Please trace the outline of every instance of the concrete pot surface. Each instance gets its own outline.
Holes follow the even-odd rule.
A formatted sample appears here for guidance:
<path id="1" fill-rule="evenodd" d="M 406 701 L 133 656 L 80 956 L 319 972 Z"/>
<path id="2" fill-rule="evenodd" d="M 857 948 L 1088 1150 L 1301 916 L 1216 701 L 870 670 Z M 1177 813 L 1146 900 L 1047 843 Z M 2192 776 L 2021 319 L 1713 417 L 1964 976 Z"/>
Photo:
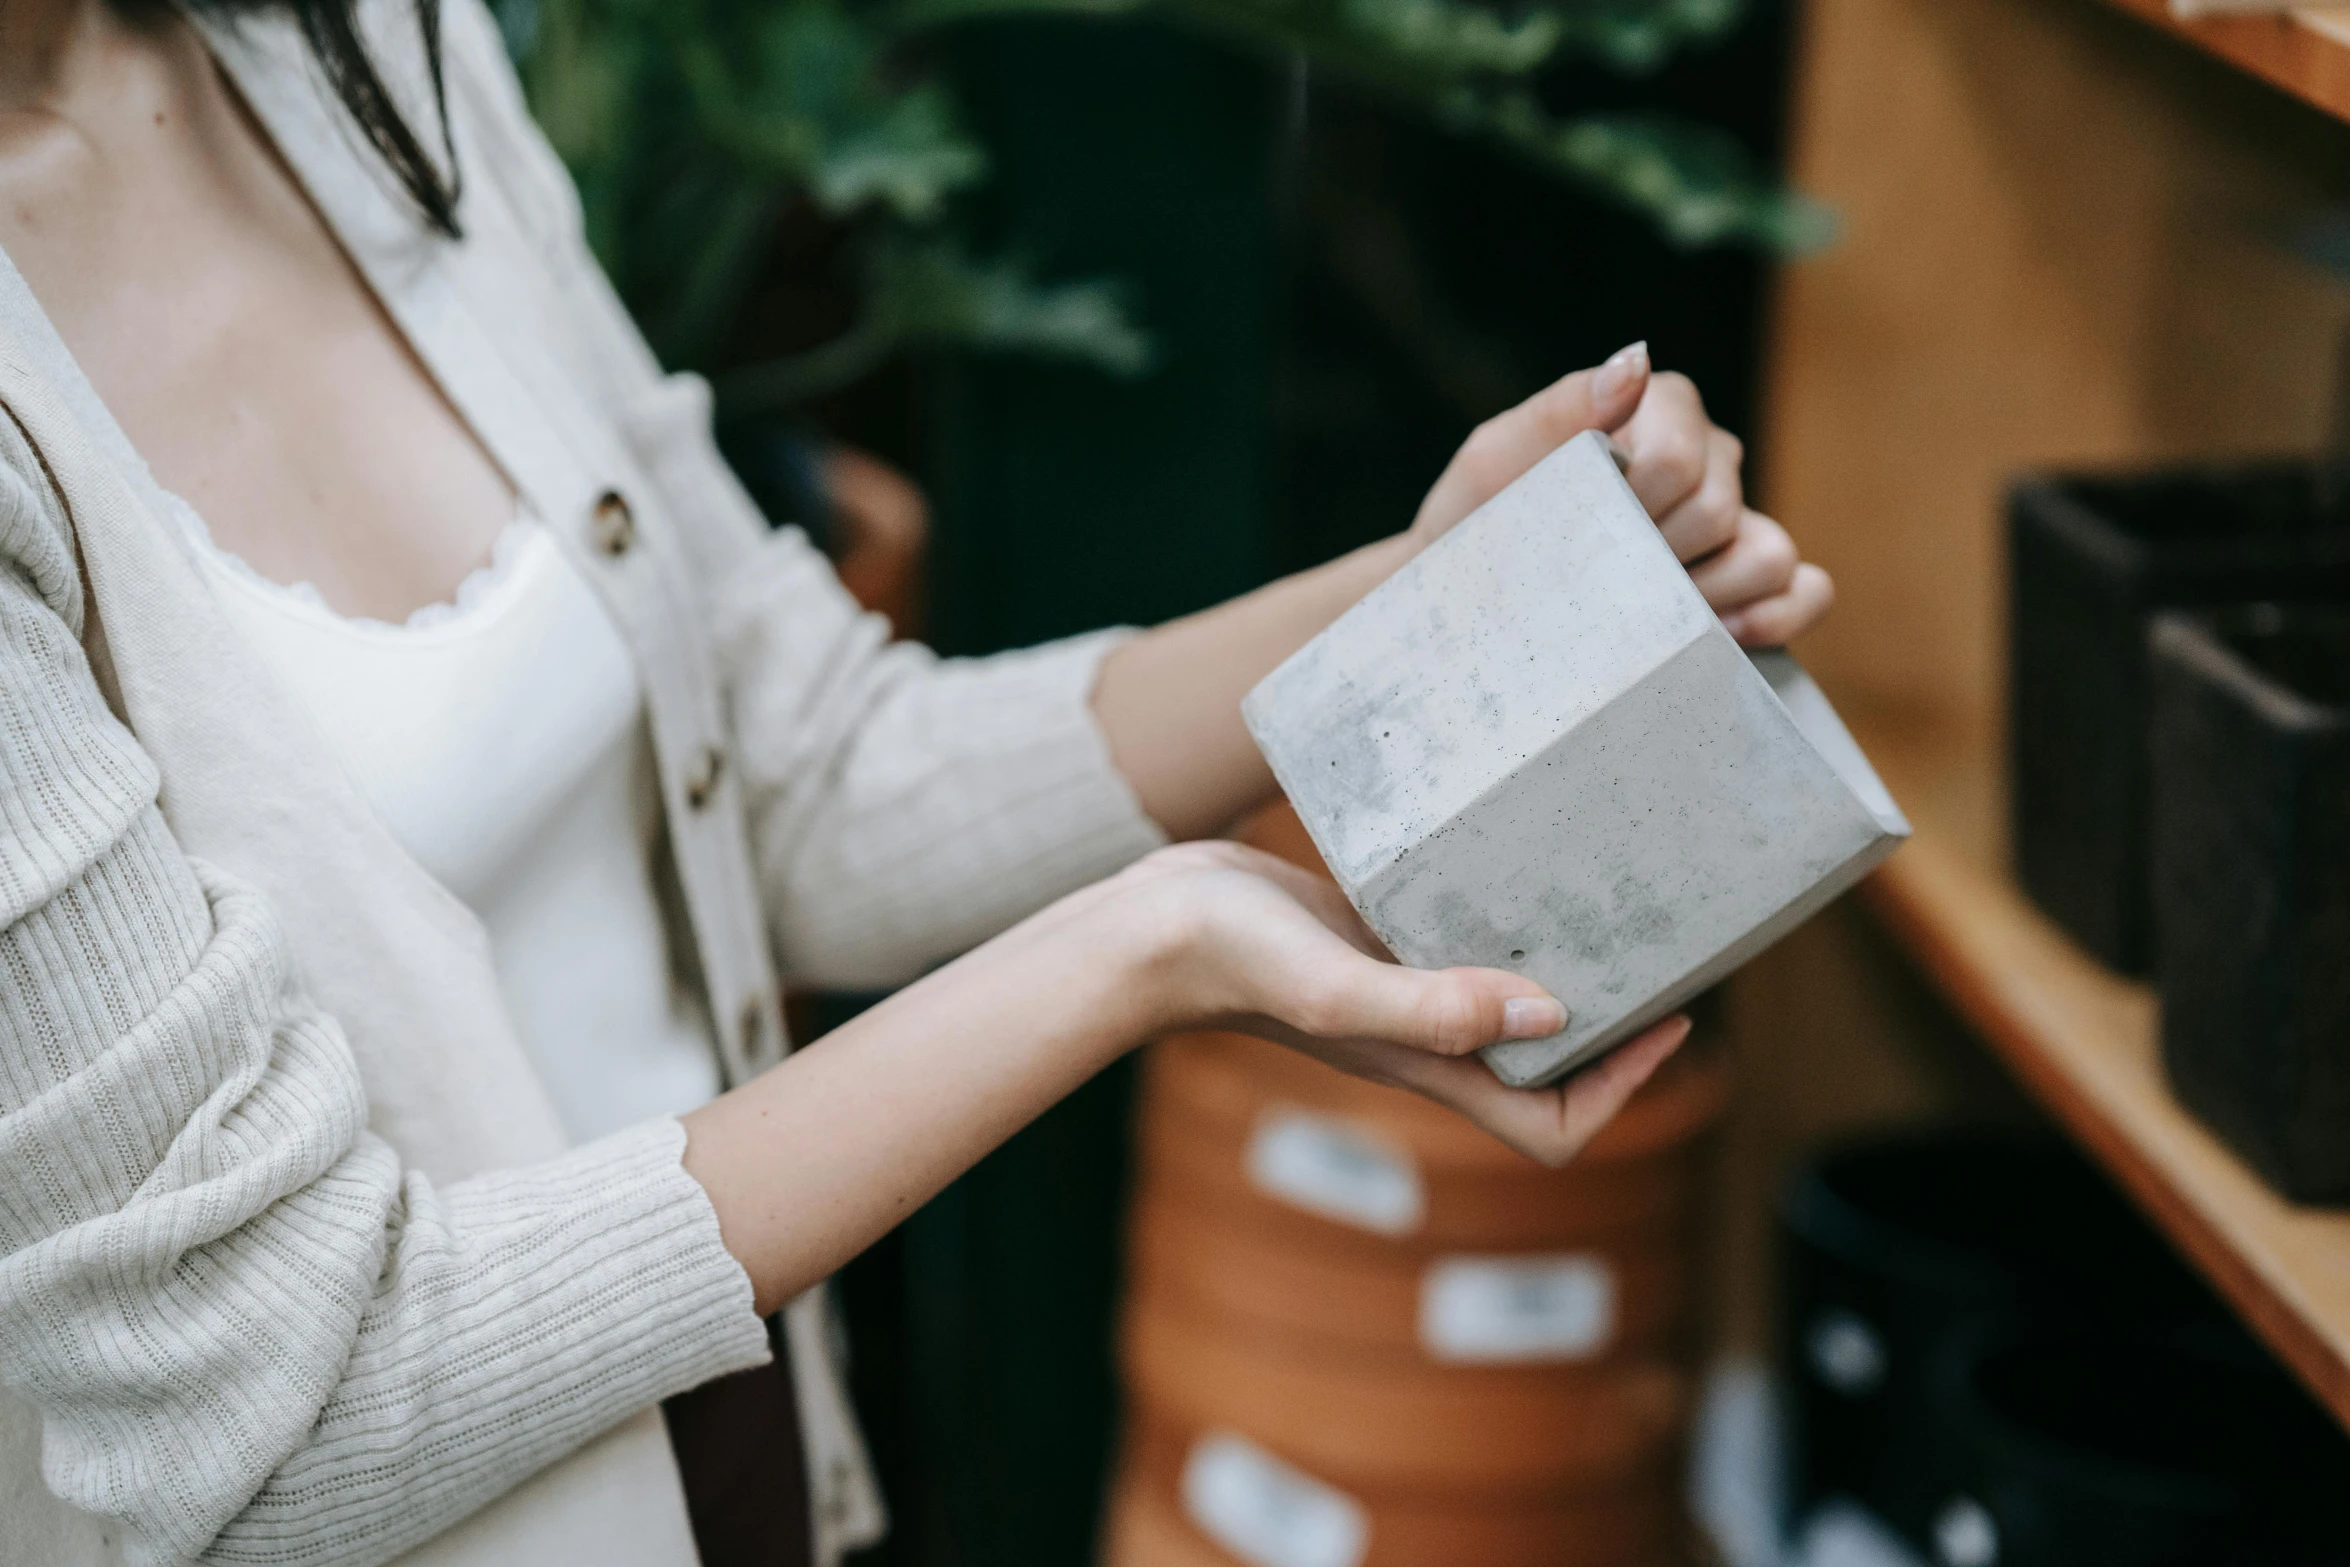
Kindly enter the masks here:
<path id="1" fill-rule="evenodd" d="M 1572 1013 L 1561 1035 L 1490 1047 L 1484 1057 L 1505 1083 L 1550 1083 L 1666 1016 L 1857 882 L 1908 836 L 1909 826 L 1820 691 L 1785 653 L 1745 654 L 1724 631 L 1618 471 L 1604 437 L 1593 431 L 1569 441 L 1388 580 L 1262 681 L 1243 703 L 1244 718 L 1335 877 L 1366 921 L 1403 962 L 1422 968 L 1475 965 L 1517 969 L 1545 985 Z"/>

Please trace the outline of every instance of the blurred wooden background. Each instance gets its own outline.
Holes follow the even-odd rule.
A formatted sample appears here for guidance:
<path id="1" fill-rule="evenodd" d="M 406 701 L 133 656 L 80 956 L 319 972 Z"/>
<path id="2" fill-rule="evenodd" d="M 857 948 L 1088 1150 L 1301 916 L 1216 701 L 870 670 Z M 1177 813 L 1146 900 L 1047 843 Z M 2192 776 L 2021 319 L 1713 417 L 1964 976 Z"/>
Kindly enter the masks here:
<path id="1" fill-rule="evenodd" d="M 2350 285 L 2309 256 L 2350 210 L 2350 128 L 2095 0 L 1809 0 L 1799 27 L 1790 136 L 1791 177 L 1841 210 L 1847 229 L 1839 247 L 1780 276 L 1758 410 L 1759 493 L 1841 584 L 1836 614 L 1797 650 L 1848 713 L 1931 731 L 1954 755 L 1998 747 L 2005 676 L 2003 486 L 2032 468 L 2143 464 L 2204 456 L 2311 452 L 2343 444 Z M 1862 908 L 1849 900 L 1738 976 L 1730 998 L 1743 1080 L 1722 1174 L 1719 1327 L 1726 1348 L 1760 1350 L 1769 1323 L 1768 1201 L 1794 1150 L 1840 1128 L 1933 1116 L 2037 1114 Z M 1995 758 L 1946 781 L 1972 829 L 1996 842 L 2004 819 Z"/>

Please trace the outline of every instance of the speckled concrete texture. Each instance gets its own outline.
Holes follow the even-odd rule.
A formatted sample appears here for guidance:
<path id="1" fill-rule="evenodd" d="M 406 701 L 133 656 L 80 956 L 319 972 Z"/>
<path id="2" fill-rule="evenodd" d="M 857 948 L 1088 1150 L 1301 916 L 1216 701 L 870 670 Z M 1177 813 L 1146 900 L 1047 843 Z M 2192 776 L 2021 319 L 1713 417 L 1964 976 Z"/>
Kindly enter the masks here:
<path id="1" fill-rule="evenodd" d="M 1379 588 L 1266 678 L 1243 703 L 1249 728 L 1350 899 L 1399 958 L 1417 967 L 1477 964 L 1520 970 L 1556 994 L 1573 1014 L 1562 1035 L 1490 1048 L 1486 1060 L 1510 1084 L 1550 1082 L 1668 1014 L 1851 886 L 1908 835 L 1908 825 L 1817 687 L 1786 654 L 1746 655 L 1721 628 L 1593 433 L 1563 446 Z"/>

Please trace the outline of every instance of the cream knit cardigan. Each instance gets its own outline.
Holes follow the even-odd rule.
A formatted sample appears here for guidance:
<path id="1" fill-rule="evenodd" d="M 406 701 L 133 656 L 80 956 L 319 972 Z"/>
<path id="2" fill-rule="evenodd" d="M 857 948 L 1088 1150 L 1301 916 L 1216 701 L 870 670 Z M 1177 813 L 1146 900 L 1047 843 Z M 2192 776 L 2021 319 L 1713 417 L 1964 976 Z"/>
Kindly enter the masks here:
<path id="1" fill-rule="evenodd" d="M 687 1567 L 695 1560 L 656 1401 L 767 1355 L 764 1331 L 669 1120 L 570 1150 L 502 1008 L 479 923 L 398 848 L 302 713 L 220 614 L 144 468 L 0 255 L 0 1384 L 0 1564 L 74 1567 L 122 1560 L 459 1567 Z M 449 92 L 466 185 L 463 245 L 424 237 L 327 98 L 284 19 L 204 24 L 219 58 L 427 365 L 598 590 L 637 657 L 662 784 L 681 966 L 695 975 L 729 1079 L 760 1071 L 783 1051 L 775 976 L 866 986 L 902 979 L 1161 841 L 1109 761 L 1087 709 L 1101 638 L 961 664 L 883 640 L 796 532 L 769 533 L 715 457 L 699 383 L 661 376 L 584 250 L 572 189 L 531 125 L 479 0 L 456 0 L 447 13 Z M 820 1291 L 786 1313 L 824 1559 L 879 1530 L 879 1511 L 828 1355 Z"/>

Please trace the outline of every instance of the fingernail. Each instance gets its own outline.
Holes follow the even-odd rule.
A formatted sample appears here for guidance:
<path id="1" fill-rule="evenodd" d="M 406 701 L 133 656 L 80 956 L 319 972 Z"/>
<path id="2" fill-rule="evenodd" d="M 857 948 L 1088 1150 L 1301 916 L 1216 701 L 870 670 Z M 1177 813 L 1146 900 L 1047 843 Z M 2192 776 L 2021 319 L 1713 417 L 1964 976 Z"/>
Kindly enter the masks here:
<path id="1" fill-rule="evenodd" d="M 1648 347 L 1644 339 L 1619 350 L 1598 368 L 1592 384 L 1592 398 L 1595 405 L 1611 404 L 1648 372 L 1649 364 Z"/>
<path id="2" fill-rule="evenodd" d="M 1563 1031 L 1570 1015 L 1560 1002 L 1548 997 L 1521 997 L 1505 1000 L 1503 1016 L 1503 1036 L 1508 1039 L 1529 1039 L 1549 1037 Z"/>

